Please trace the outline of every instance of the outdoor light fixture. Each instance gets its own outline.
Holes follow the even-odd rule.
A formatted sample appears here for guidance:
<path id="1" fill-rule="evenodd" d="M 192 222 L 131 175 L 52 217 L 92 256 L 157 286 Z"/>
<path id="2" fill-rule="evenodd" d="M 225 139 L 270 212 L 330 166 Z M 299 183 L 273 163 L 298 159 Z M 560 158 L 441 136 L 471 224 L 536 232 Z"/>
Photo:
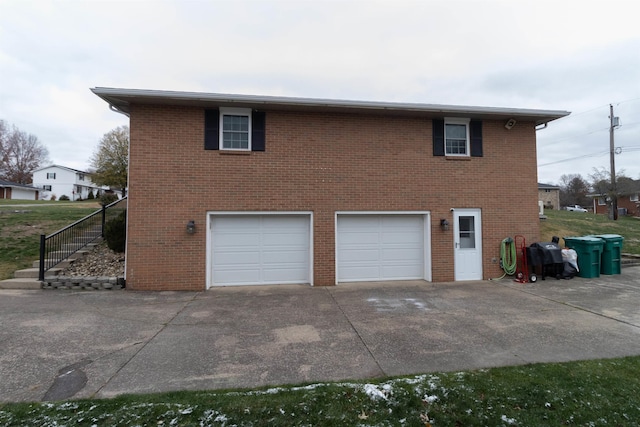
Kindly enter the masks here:
<path id="1" fill-rule="evenodd" d="M 186 226 L 186 230 L 188 234 L 194 234 L 195 232 L 195 224 L 194 220 L 190 220 L 187 224 Z"/>
<path id="2" fill-rule="evenodd" d="M 440 227 L 442 231 L 446 231 L 449 230 L 449 223 L 447 219 L 441 219 L 440 222 Z"/>
<path id="3" fill-rule="evenodd" d="M 516 120 L 512 118 L 511 118 L 504 125 L 507 130 L 511 130 L 516 124 Z"/>

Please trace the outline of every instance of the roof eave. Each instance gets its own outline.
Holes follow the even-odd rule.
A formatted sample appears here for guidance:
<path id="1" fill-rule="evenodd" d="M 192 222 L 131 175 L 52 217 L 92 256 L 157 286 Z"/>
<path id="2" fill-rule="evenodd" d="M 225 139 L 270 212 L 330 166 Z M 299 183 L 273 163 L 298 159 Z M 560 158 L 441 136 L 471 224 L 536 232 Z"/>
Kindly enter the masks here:
<path id="1" fill-rule="evenodd" d="M 208 93 L 109 88 L 97 87 L 90 90 L 108 103 L 113 110 L 129 115 L 130 105 L 134 103 L 210 107 L 240 107 L 265 110 L 276 109 L 282 110 L 385 114 L 398 115 L 417 115 L 429 117 L 462 117 L 503 120 L 513 118 L 517 120 L 534 122 L 536 126 L 570 115 L 569 111 L 469 106 L 409 103 L 357 101 L 345 100 L 246 95 Z"/>

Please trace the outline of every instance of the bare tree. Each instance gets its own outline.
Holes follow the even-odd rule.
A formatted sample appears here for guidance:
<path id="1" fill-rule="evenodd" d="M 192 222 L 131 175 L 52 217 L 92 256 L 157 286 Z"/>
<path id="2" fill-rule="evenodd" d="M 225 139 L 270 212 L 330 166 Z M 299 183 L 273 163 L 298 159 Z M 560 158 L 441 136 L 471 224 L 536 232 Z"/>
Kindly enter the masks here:
<path id="1" fill-rule="evenodd" d="M 6 152 L 5 146 L 7 145 L 8 135 L 8 128 L 4 120 L 0 120 L 0 178 L 5 176 L 5 165 L 7 161 Z"/>
<path id="2" fill-rule="evenodd" d="M 573 174 L 565 175 L 567 174 L 561 176 L 560 181 L 560 202 L 562 206 L 572 205 L 576 204 L 588 206 L 590 202 L 586 196 L 589 191 L 589 184 L 580 174 Z"/>
<path id="3" fill-rule="evenodd" d="M 22 184 L 30 184 L 32 181 L 32 172 L 42 165 L 48 163 L 48 151 L 46 147 L 42 145 L 36 136 L 20 130 L 14 126 L 10 128 L 4 121 L 0 121 L 0 178 L 9 181 Z"/>
<path id="4" fill-rule="evenodd" d="M 637 184 L 634 180 L 626 176 L 624 170 L 616 171 L 615 185 L 612 184 L 609 170 L 603 167 L 599 168 L 593 168 L 593 172 L 590 176 L 593 188 L 595 193 L 606 198 L 609 211 L 609 219 L 617 219 L 617 212 L 613 212 L 611 200 L 622 195 L 627 195 L 634 192 Z"/>
<path id="5" fill-rule="evenodd" d="M 99 185 L 112 186 L 121 189 L 124 197 L 127 188 L 128 166 L 129 130 L 128 126 L 120 126 L 105 134 L 101 140 L 96 151 L 91 158 L 91 167 L 96 170 L 92 175 L 92 181 Z"/>
<path id="6" fill-rule="evenodd" d="M 633 183 L 633 180 L 625 175 L 625 170 L 620 170 L 616 172 L 616 186 L 615 191 L 611 181 L 611 176 L 609 170 L 603 167 L 597 168 L 593 167 L 593 173 L 589 176 L 591 180 L 591 185 L 595 193 L 604 196 L 609 197 L 623 195 L 632 192 L 630 182 Z"/>

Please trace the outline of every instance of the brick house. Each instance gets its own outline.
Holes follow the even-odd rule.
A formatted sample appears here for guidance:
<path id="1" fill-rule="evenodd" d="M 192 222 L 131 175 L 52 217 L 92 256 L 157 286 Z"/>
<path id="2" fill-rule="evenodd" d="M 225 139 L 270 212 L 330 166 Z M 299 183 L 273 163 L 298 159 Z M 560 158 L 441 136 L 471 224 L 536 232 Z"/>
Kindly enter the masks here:
<path id="1" fill-rule="evenodd" d="M 543 202 L 544 209 L 560 210 L 560 188 L 557 186 L 542 183 L 538 183 L 538 200 Z"/>
<path id="2" fill-rule="evenodd" d="M 618 196 L 617 203 L 618 210 L 620 214 L 640 217 L 640 188 L 638 191 Z M 595 195 L 588 195 L 593 198 L 593 208 L 595 213 L 607 215 L 609 211 L 608 200 L 607 196 Z"/>
<path id="3" fill-rule="evenodd" d="M 536 127 L 570 114 L 562 111 L 352 101 L 104 88 L 93 88 L 94 93 L 130 119 L 129 205 L 126 272 L 127 288 L 137 290 L 201 290 L 214 286 L 299 283 L 328 286 L 343 282 L 412 280 L 441 281 L 480 280 L 500 275 L 499 248 L 502 238 L 520 233 L 530 242 L 538 241 L 539 225 L 536 191 Z"/>

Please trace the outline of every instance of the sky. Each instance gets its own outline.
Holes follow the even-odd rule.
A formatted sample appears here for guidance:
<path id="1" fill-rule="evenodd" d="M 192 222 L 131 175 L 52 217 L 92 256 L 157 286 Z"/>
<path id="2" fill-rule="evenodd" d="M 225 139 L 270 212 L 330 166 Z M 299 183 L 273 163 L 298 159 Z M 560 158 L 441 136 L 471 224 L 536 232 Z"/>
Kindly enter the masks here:
<path id="1" fill-rule="evenodd" d="M 572 111 L 572 115 L 552 122 L 537 134 L 538 183 L 560 184 L 562 175 L 579 174 L 588 181 L 595 170 L 610 170 L 610 104 L 621 125 L 615 129 L 615 171 L 640 180 L 640 30 L 637 0 L 580 1 L 558 0 L 450 0 L 394 1 L 334 0 L 139 0 L 135 1 L 109 0 L 58 1 L 0 0 L 0 119 L 38 137 L 48 151 L 52 163 L 86 171 L 102 136 L 116 127 L 128 124 L 128 117 L 110 111 L 107 104 L 89 91 L 93 87 L 104 87 L 374 101 L 540 109 Z"/>

